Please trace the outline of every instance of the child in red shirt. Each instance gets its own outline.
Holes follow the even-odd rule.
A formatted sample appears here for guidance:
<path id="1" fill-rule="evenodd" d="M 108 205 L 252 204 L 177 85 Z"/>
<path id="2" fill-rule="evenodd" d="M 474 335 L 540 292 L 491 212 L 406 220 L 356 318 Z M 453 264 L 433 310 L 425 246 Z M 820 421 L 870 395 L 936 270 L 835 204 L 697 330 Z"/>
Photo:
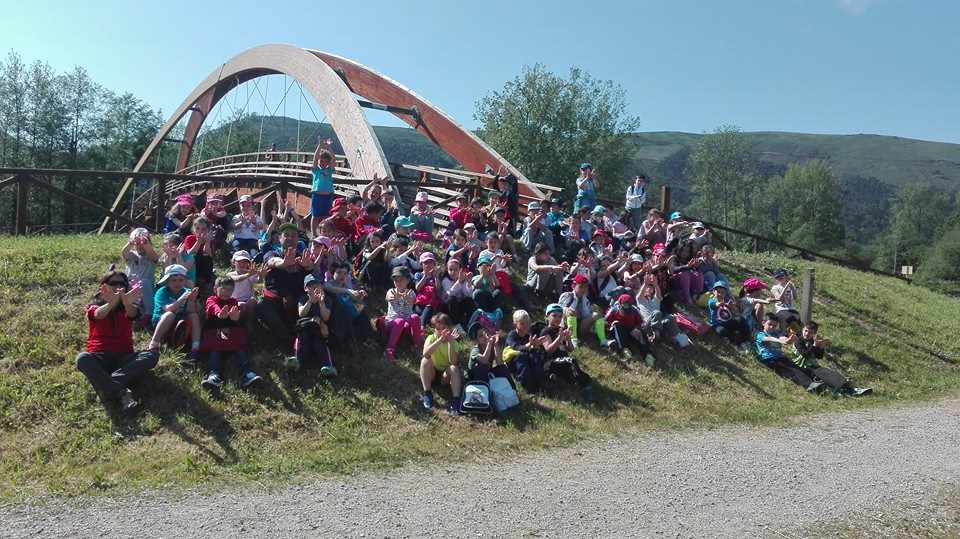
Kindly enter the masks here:
<path id="1" fill-rule="evenodd" d="M 222 385 L 222 360 L 221 353 L 232 353 L 236 361 L 241 385 L 247 387 L 263 379 L 250 369 L 250 362 L 244 351 L 247 339 L 246 333 L 240 322 L 240 310 L 238 302 L 232 295 L 235 287 L 235 282 L 232 278 L 224 276 L 217 279 L 214 289 L 214 294 L 207 298 L 205 305 L 205 322 L 200 351 L 208 352 L 207 364 L 208 373 L 200 385 L 209 389 L 219 389 Z"/>

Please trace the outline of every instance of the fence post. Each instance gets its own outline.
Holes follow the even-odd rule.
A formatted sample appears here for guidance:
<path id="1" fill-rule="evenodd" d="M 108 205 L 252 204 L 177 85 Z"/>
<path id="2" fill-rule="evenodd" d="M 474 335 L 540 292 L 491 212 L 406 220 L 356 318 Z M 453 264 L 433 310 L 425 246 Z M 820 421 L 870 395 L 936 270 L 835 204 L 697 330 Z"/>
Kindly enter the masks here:
<path id="1" fill-rule="evenodd" d="M 28 176 L 21 174 L 18 177 L 17 201 L 15 219 L 15 226 L 14 235 L 22 235 L 26 234 L 28 207 Z"/>
<path id="2" fill-rule="evenodd" d="M 661 187 L 661 194 L 660 209 L 664 214 L 668 216 L 670 211 L 670 187 L 665 185 Z"/>
<path id="3" fill-rule="evenodd" d="M 167 183 L 167 179 L 155 180 L 156 184 L 157 203 L 155 208 L 154 225 L 155 231 L 159 233 L 164 230 L 165 223 L 166 207 L 168 203 L 166 196 Z"/>
<path id="4" fill-rule="evenodd" d="M 814 293 L 814 268 L 808 268 L 804 270 L 803 281 L 803 298 L 801 308 L 801 318 L 804 323 L 806 323 L 810 321 L 812 317 L 813 299 Z"/>

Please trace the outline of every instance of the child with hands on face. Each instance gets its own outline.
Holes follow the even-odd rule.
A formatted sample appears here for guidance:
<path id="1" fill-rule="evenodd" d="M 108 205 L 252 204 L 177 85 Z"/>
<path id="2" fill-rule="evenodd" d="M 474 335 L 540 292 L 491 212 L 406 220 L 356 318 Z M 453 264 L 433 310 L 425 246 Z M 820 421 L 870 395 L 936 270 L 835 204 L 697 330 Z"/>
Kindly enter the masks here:
<path id="1" fill-rule="evenodd" d="M 230 340 L 231 336 L 228 332 L 245 331 L 241 326 L 241 311 L 236 299 L 232 296 L 235 288 L 233 279 L 225 276 L 217 279 L 214 288 L 214 294 L 207 298 L 205 305 L 205 343 L 220 339 Z M 222 353 L 232 353 L 236 363 L 240 382 L 243 387 L 247 387 L 262 380 L 251 368 L 251 363 L 242 346 L 236 345 L 229 352 L 218 350 L 208 350 L 207 365 L 208 374 L 200 384 L 209 389 L 218 389 L 223 385 L 222 373 Z M 243 335 L 242 341 L 245 345 L 247 336 Z"/>
<path id="2" fill-rule="evenodd" d="M 140 301 L 142 306 L 141 313 L 152 313 L 153 307 L 153 296 L 155 292 L 155 277 L 156 269 L 160 259 L 159 255 L 152 245 L 149 231 L 144 228 L 138 228 L 131 231 L 128 241 L 122 249 L 121 255 L 126 265 L 126 272 L 132 285 L 136 288 L 138 284 L 142 291 Z"/>
<path id="3" fill-rule="evenodd" d="M 462 376 L 458 364 L 456 337 L 451 326 L 452 321 L 449 316 L 443 313 L 438 313 L 430 320 L 434 332 L 427 336 L 423 345 L 423 351 L 420 367 L 420 377 L 423 389 L 422 400 L 422 405 L 429 410 L 434 404 L 433 385 L 450 385 L 452 396 L 449 408 L 451 415 L 458 416 L 459 412 L 462 383 Z"/>
<path id="4" fill-rule="evenodd" d="M 414 350 L 419 351 L 422 345 L 423 331 L 419 317 L 414 311 L 414 307 L 416 300 L 416 292 L 410 287 L 411 279 L 411 274 L 408 268 L 400 266 L 393 269 L 392 278 L 394 286 L 386 292 L 387 312 L 384 317 L 384 322 L 388 340 L 384 355 L 385 359 L 390 363 L 396 362 L 395 349 L 396 345 L 403 333 L 409 333 L 412 341 Z"/>
<path id="5" fill-rule="evenodd" d="M 338 371 L 333 365 L 328 345 L 329 339 L 329 329 L 326 325 L 331 315 L 331 306 L 328 302 L 322 283 L 311 274 L 304 278 L 304 295 L 300 298 L 298 312 L 299 318 L 296 328 L 295 356 L 287 360 L 287 368 L 294 370 L 302 366 L 319 366 L 321 375 L 328 377 L 334 377 L 338 375 Z"/>

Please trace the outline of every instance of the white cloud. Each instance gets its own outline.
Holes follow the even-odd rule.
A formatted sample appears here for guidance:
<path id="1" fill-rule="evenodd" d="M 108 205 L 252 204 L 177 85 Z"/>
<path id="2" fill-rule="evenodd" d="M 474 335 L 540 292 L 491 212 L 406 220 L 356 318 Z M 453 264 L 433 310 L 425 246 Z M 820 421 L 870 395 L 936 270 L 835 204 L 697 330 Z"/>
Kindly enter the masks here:
<path id="1" fill-rule="evenodd" d="M 852 15 L 857 16 L 864 14 L 869 6 L 874 3 L 874 0 L 836 0 L 840 7 Z"/>

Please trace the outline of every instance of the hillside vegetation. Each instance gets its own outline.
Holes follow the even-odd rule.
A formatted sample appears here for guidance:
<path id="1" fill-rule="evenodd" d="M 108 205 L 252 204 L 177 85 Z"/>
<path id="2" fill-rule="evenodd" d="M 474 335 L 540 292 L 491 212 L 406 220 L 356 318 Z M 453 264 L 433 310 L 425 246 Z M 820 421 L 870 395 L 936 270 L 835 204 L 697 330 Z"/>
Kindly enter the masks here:
<path id="1" fill-rule="evenodd" d="M 334 355 L 342 376 L 329 382 L 311 374 L 294 377 L 282 369 L 282 358 L 263 331 L 255 334 L 250 349 L 265 383 L 247 392 L 236 387 L 231 368 L 222 395 L 214 396 L 200 388 L 201 372 L 179 370 L 171 352 L 164 351 L 159 367 L 134 388 L 145 404 L 131 417 L 98 402 L 87 382 L 73 366 L 74 355 L 83 348 L 87 332 L 82 312 L 104 270 L 118 259 L 123 237 L 54 236 L 39 238 L 4 238 L 0 245 L 0 424 L 0 500 L 22 500 L 44 495 L 72 496 L 84 493 L 198 485 L 263 484 L 392 467 L 411 462 L 461 461 L 564 445 L 638 429 L 707 426 L 730 422 L 777 423 L 808 413 L 901 403 L 956 393 L 960 385 L 960 302 L 905 283 L 816 263 L 817 291 L 815 313 L 826 335 L 836 341 L 834 362 L 854 380 L 877 389 L 874 397 L 856 400 L 809 395 L 760 366 L 755 359 L 710 335 L 696 338 L 694 347 L 679 351 L 657 345 L 655 368 L 597 353 L 592 343 L 573 352 L 596 381 L 599 404 L 585 406 L 574 391 L 559 388 L 550 397 L 521 395 L 521 406 L 500 419 L 484 421 L 449 417 L 443 410 L 424 411 L 419 402 L 419 384 L 409 345 L 400 344 L 398 364 L 388 365 L 379 354 Z M 799 273 L 797 262 L 763 256 L 726 253 L 725 268 L 733 281 L 780 264 Z M 145 345 L 148 335 L 137 333 L 138 344 Z"/>

